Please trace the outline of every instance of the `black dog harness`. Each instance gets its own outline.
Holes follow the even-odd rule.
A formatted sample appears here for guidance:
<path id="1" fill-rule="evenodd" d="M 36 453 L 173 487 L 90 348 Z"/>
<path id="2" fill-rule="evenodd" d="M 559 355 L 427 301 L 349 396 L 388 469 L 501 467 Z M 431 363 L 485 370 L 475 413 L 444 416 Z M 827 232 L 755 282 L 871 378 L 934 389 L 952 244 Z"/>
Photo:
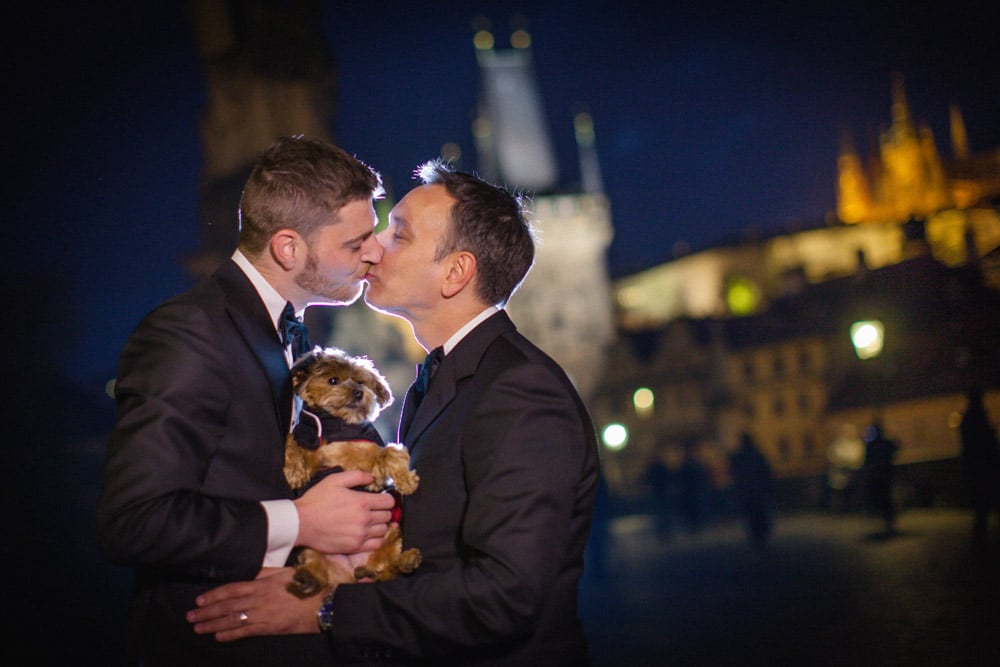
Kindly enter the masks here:
<path id="1" fill-rule="evenodd" d="M 385 444 L 380 434 L 371 422 L 367 421 L 357 424 L 348 423 L 317 406 L 304 406 L 300 412 L 298 422 L 292 431 L 293 437 L 298 445 L 310 450 L 317 450 L 322 443 L 341 440 L 370 440 L 381 446 Z"/>

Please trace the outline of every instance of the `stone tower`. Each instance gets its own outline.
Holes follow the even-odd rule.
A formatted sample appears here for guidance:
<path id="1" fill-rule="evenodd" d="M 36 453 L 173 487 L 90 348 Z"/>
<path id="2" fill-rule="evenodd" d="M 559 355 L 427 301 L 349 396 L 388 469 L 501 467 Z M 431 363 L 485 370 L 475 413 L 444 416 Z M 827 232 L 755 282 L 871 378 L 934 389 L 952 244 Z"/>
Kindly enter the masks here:
<path id="1" fill-rule="evenodd" d="M 481 78 L 481 93 L 474 128 L 478 172 L 488 179 L 531 196 L 529 206 L 538 237 L 535 266 L 507 308 L 520 330 L 561 364 L 586 400 L 591 397 L 603 377 L 607 347 L 614 336 L 612 301 L 605 253 L 613 235 L 609 203 L 603 191 L 594 142 L 593 122 L 587 113 L 578 113 L 575 119 L 575 133 L 580 161 L 581 186 L 567 191 L 556 190 L 559 183 L 558 167 L 534 70 L 529 33 L 521 28 L 512 34 L 509 49 L 498 49 L 492 34 L 482 29 L 474 37 Z"/>

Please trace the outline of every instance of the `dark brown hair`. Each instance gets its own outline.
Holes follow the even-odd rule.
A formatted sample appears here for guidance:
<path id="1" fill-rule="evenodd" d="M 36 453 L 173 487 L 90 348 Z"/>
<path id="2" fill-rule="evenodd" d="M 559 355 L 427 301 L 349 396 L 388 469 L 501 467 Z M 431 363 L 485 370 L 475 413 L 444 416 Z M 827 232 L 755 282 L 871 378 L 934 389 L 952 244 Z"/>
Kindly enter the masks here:
<path id="1" fill-rule="evenodd" d="M 462 250 L 472 253 L 477 261 L 476 293 L 485 303 L 503 306 L 522 283 L 534 262 L 535 244 L 534 232 L 526 216 L 523 198 L 471 174 L 453 170 L 441 160 L 432 160 L 418 167 L 414 175 L 425 184 L 441 184 L 455 200 L 451 214 L 451 225 L 436 253 L 437 260 L 452 252 Z"/>
<path id="2" fill-rule="evenodd" d="M 239 212 L 240 232 L 239 247 L 253 254 L 261 252 L 275 232 L 281 229 L 293 229 L 309 241 L 320 227 L 338 222 L 339 209 L 356 200 L 381 197 L 384 191 L 380 174 L 340 148 L 328 143 L 296 136 L 281 138 L 269 147 L 258 159 L 243 190 Z"/>

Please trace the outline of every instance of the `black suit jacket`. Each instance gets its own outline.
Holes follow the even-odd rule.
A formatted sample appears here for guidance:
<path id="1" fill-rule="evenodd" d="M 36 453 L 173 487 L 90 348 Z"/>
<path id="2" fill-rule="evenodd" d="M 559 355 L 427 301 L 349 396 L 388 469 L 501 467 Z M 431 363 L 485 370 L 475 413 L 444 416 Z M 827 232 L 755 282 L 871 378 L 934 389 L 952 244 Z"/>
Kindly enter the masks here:
<path id="1" fill-rule="evenodd" d="M 330 653 L 319 636 L 260 638 L 227 644 L 196 635 L 183 614 L 194 607 L 194 596 L 227 581 L 252 579 L 260 569 L 266 549 L 267 521 L 259 500 L 293 497 L 283 475 L 284 442 L 291 414 L 292 394 L 285 352 L 261 298 L 240 268 L 228 260 L 216 273 L 187 292 L 169 300 L 145 317 L 128 339 L 121 354 L 116 383 L 118 410 L 105 461 L 97 514 L 101 550 L 111 561 L 135 568 L 129 632 L 135 660 L 140 654 L 144 665 L 286 665 L 300 657 L 308 659 Z"/>
<path id="2" fill-rule="evenodd" d="M 587 645 L 577 613 L 577 595 L 599 473 L 598 449 L 591 421 L 571 382 L 557 364 L 517 332 L 506 313 L 500 312 L 479 325 L 444 358 L 419 409 L 400 438 L 411 451 L 411 462 L 421 479 L 418 491 L 404 499 L 402 526 L 405 547 L 419 547 L 425 560 L 414 574 L 385 583 L 341 585 L 335 593 L 331 641 L 339 658 L 349 661 L 449 665 L 586 665 Z M 403 412 L 412 405 L 408 395 Z"/>

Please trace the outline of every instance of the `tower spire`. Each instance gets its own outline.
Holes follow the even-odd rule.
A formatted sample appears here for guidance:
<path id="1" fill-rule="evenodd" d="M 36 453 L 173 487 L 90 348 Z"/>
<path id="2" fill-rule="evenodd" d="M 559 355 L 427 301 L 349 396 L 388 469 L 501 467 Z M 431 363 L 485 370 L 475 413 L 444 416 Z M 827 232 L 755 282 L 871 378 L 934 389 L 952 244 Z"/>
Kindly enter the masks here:
<path id="1" fill-rule="evenodd" d="M 587 111 L 578 111 L 574 118 L 574 126 L 581 177 L 581 189 L 583 193 L 592 194 L 603 194 L 604 190 L 602 175 L 595 145 L 595 136 L 592 117 Z"/>
<path id="2" fill-rule="evenodd" d="M 483 175 L 495 173 L 495 179 L 508 186 L 538 192 L 551 190 L 557 183 L 557 164 L 534 71 L 530 43 L 530 36 L 524 28 L 518 28 L 512 36 L 513 49 L 497 49 L 491 33 L 484 29 L 477 31 L 474 42 L 482 78 L 482 86 L 479 108 L 474 130 L 481 163 L 485 157 L 490 163 L 480 164 Z"/>
<path id="3" fill-rule="evenodd" d="M 957 104 L 952 103 L 949 110 L 951 139 L 953 156 L 960 160 L 968 160 L 970 153 L 967 135 L 963 117 L 960 109 Z"/>

